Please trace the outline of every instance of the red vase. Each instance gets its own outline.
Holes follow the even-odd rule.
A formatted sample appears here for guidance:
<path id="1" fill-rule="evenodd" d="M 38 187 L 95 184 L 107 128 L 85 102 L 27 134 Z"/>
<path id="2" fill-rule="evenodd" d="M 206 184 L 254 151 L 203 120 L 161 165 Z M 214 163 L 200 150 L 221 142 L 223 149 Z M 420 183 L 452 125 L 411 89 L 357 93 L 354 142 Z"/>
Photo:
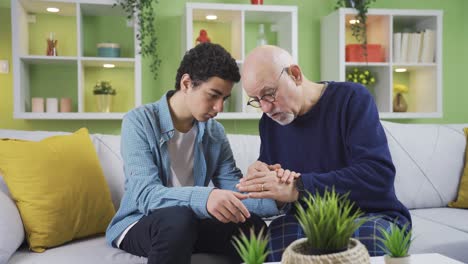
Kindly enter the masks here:
<path id="1" fill-rule="evenodd" d="M 251 0 L 251 4 L 256 5 L 263 5 L 263 0 Z"/>

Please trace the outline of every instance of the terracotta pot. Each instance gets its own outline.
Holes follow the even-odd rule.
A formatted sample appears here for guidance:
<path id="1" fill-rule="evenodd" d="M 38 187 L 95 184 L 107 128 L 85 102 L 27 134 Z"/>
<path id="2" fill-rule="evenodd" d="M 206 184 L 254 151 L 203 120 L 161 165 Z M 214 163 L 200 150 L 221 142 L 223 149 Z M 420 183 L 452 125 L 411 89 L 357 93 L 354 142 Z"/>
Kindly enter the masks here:
<path id="1" fill-rule="evenodd" d="M 307 246 L 307 241 L 306 237 L 295 241 L 287 247 L 282 256 L 282 264 L 297 264 L 316 263 L 331 264 L 335 263 L 346 264 L 370 264 L 370 257 L 368 252 L 364 245 L 357 240 L 352 238 L 350 239 L 347 250 L 341 252 L 328 254 L 318 255 L 308 255 L 305 253 L 310 251 Z"/>
<path id="2" fill-rule="evenodd" d="M 263 5 L 263 0 L 251 0 L 251 4 L 256 5 Z"/>
<path id="3" fill-rule="evenodd" d="M 385 263 L 388 264 L 407 264 L 411 263 L 411 256 L 401 257 L 395 258 L 397 257 L 390 257 L 389 255 L 385 255 L 384 258 Z"/>

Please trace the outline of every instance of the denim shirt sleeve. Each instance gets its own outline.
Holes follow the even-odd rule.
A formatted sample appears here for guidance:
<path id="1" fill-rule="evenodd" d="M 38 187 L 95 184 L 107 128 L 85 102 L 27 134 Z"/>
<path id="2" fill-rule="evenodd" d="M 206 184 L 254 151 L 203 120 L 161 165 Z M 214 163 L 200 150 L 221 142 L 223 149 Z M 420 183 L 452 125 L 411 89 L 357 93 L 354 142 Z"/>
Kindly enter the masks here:
<path id="1" fill-rule="evenodd" d="M 153 210 L 160 208 L 174 206 L 185 206 L 190 207 L 199 218 L 210 218 L 206 206 L 212 187 L 204 187 L 200 186 L 188 187 L 167 187 L 163 185 L 162 176 L 168 174 L 162 173 L 163 167 L 161 163 L 161 151 L 153 151 L 152 148 L 159 148 L 159 140 L 156 136 L 151 125 L 146 117 L 139 118 L 143 113 L 131 112 L 125 116 L 122 124 L 121 151 L 124 163 L 124 168 L 126 180 L 126 195 L 132 196 L 131 200 L 135 202 L 139 211 L 147 216 Z"/>
<path id="2" fill-rule="evenodd" d="M 223 135 L 221 148 L 219 160 L 218 165 L 212 180 L 215 186 L 221 189 L 226 189 L 238 192 L 237 188 L 235 186 L 239 181 L 242 176 L 242 172 L 236 166 L 232 151 L 228 140 L 223 130 L 222 136 Z M 242 201 L 249 211 L 263 217 L 277 215 L 279 214 L 279 211 L 274 200 L 270 199 L 247 199 Z"/>

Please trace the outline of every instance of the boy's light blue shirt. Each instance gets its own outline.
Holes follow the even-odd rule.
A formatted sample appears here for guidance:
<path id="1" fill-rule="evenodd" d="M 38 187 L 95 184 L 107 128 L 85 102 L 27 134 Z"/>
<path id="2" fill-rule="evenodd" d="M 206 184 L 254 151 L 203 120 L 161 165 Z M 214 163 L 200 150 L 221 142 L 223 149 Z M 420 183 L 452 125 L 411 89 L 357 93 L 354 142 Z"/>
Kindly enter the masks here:
<path id="1" fill-rule="evenodd" d="M 207 186 L 211 180 L 217 188 L 237 191 L 235 187 L 242 175 L 240 170 L 236 166 L 230 146 L 222 125 L 218 122 L 212 119 L 205 122 L 194 122 L 198 129 L 194 147 L 194 164 L 193 173 L 195 186 L 187 187 L 166 187 L 168 180 L 171 175 L 169 154 L 167 144 L 174 134 L 174 129 L 168 103 L 168 99 L 175 91 L 169 91 L 159 101 L 136 108 L 125 115 L 122 125 L 121 138 L 121 152 L 124 163 L 125 183 L 125 191 L 119 209 L 106 230 L 106 237 L 108 244 L 115 247 L 114 240 L 131 224 L 148 215 L 155 209 L 173 206 L 189 206 L 200 219 L 211 218 L 206 207 L 208 197 L 213 188 Z M 275 201 L 268 199 L 247 199 L 243 201 L 249 211 L 261 216 L 269 216 L 279 214 Z"/>

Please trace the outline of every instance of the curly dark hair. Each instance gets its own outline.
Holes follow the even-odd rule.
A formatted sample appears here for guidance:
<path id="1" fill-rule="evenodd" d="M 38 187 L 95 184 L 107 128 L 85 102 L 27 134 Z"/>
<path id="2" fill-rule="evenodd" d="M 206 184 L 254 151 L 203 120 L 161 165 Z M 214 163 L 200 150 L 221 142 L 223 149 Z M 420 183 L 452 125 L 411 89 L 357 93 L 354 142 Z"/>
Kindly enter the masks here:
<path id="1" fill-rule="evenodd" d="M 207 43 L 201 43 L 186 52 L 181 62 L 177 72 L 175 86 L 176 91 L 180 89 L 180 82 L 183 75 L 187 73 L 192 80 L 195 87 L 206 81 L 212 77 L 219 77 L 219 78 L 237 83 L 240 79 L 239 69 L 234 58 L 219 44 Z"/>

